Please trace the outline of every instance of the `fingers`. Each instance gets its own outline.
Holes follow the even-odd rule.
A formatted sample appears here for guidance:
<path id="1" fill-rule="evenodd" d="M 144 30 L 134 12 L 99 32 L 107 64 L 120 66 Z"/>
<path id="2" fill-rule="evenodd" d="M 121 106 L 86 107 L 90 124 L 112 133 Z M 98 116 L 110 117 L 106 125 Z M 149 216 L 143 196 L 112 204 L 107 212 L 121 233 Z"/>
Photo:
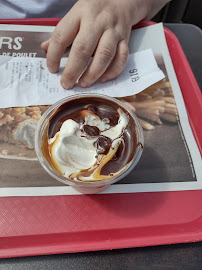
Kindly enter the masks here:
<path id="1" fill-rule="evenodd" d="M 87 69 L 81 77 L 79 81 L 79 85 L 82 87 L 88 87 L 96 81 L 103 74 L 110 64 L 115 55 L 118 41 L 118 36 L 116 36 L 115 32 L 108 30 L 103 33 L 103 34 L 99 42 L 92 61 Z"/>
<path id="2" fill-rule="evenodd" d="M 72 43 L 78 32 L 80 22 L 78 16 L 74 16 L 69 12 L 58 24 L 49 42 L 47 41 L 41 45 L 45 48 L 47 48 L 47 57 L 46 55 L 47 62 L 47 66 L 50 72 L 54 73 L 58 71 L 60 63 L 60 59 L 61 59 L 67 47 Z"/>
<path id="3" fill-rule="evenodd" d="M 79 32 L 76 37 L 72 45 L 72 46 L 66 66 L 62 75 L 61 82 L 62 86 L 66 89 L 71 89 L 75 84 L 77 80 L 84 70 L 88 63 L 97 45 L 101 35 L 102 35 L 102 29 L 98 27 L 97 29 L 91 29 L 89 32 L 89 25 L 87 24 L 83 24 L 80 28 Z"/>
<path id="4" fill-rule="evenodd" d="M 92 84 L 99 79 L 100 82 L 105 82 L 113 79 L 119 75 L 124 68 L 126 64 L 128 55 L 128 48 L 127 44 L 125 40 L 123 40 L 118 43 L 118 37 L 111 31 L 109 30 L 104 32 L 100 40 L 99 41 L 100 32 L 95 38 L 94 34 L 88 37 L 88 40 L 85 38 L 83 42 L 79 41 L 84 36 L 79 34 L 74 43 L 73 50 L 63 74 L 61 81 L 62 85 L 65 89 L 69 89 L 73 87 L 76 81 L 85 68 L 95 48 L 96 48 L 94 57 L 92 61 L 87 69 L 81 77 L 78 84 L 82 87 L 88 87 Z M 41 44 L 41 46 L 44 50 L 48 50 L 50 54 L 51 52 L 49 46 L 51 39 L 49 39 Z M 60 59 L 65 51 L 67 45 L 65 47 L 61 52 L 62 55 L 57 54 L 59 59 L 57 69 L 59 66 Z M 82 28 L 82 33 L 85 35 Z"/>
<path id="5" fill-rule="evenodd" d="M 121 73 L 126 63 L 128 55 L 128 48 L 127 43 L 129 36 L 129 32 L 130 24 L 127 23 L 128 20 L 123 11 L 118 12 L 120 16 L 117 15 L 117 10 L 114 11 L 107 1 L 105 2 L 99 1 L 100 5 L 99 7 L 89 0 L 89 4 L 91 7 L 90 11 L 85 4 L 85 1 L 78 1 L 77 3 L 58 24 L 51 38 L 41 44 L 42 49 L 47 50 L 47 66 L 50 72 L 54 73 L 59 70 L 60 61 L 67 47 L 71 45 L 71 48 L 66 66 L 61 77 L 61 84 L 66 89 L 71 89 L 75 84 L 79 77 L 79 85 L 82 87 L 88 87 L 99 79 L 100 82 L 104 82 L 113 79 Z M 89 61 L 94 52 L 94 57 L 89 65 Z M 114 13 L 114 17 L 110 15 Z M 116 18 L 120 18 L 118 22 Z"/>
<path id="6" fill-rule="evenodd" d="M 50 43 L 51 38 L 49 38 L 49 39 L 43 42 L 42 41 L 41 48 L 46 51 L 48 50 L 48 47 Z"/>
<path id="7" fill-rule="evenodd" d="M 125 40 L 123 40 L 118 43 L 118 44 L 116 53 L 114 58 L 110 65 L 101 77 L 100 76 L 99 82 L 105 82 L 113 79 L 119 75 L 122 71 L 124 68 L 126 64 L 129 52 L 128 46 Z"/>

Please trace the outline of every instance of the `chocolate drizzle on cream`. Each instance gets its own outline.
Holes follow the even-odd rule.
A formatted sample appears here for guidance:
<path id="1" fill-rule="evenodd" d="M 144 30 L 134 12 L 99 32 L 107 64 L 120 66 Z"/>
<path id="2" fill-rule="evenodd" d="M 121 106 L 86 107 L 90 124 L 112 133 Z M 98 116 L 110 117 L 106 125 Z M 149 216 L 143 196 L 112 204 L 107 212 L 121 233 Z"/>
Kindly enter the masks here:
<path id="1" fill-rule="evenodd" d="M 127 168 L 134 156 L 137 148 L 137 140 L 134 122 L 124 108 L 118 107 L 117 104 L 101 98 L 95 98 L 81 98 L 68 102 L 60 107 L 53 116 L 49 123 L 47 138 L 44 137 L 43 152 L 51 166 L 60 174 L 67 178 L 80 181 L 94 181 L 112 178 L 118 175 Z"/>

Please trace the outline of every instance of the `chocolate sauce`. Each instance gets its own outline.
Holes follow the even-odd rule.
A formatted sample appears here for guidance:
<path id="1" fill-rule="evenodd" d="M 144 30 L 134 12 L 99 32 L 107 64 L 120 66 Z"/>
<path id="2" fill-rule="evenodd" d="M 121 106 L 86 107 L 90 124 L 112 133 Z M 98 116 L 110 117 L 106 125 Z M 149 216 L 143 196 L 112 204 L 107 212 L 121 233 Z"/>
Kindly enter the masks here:
<path id="1" fill-rule="evenodd" d="M 117 125 L 119 117 L 119 115 L 117 112 L 118 107 L 114 102 L 114 107 L 110 101 L 100 98 L 83 98 L 83 97 L 68 102 L 59 107 L 58 109 L 50 121 L 49 132 L 49 134 L 48 132 L 49 138 L 55 137 L 54 136 L 60 129 L 64 121 L 68 119 L 72 119 L 78 123 L 84 123 L 84 118 L 81 114 L 80 112 L 85 109 L 91 111 L 97 115 L 101 120 L 108 118 L 109 120 L 109 126 L 113 126 Z"/>
<path id="2" fill-rule="evenodd" d="M 101 174 L 104 175 L 109 175 L 110 173 L 114 173 L 116 172 L 126 165 L 131 159 L 131 151 L 130 147 L 132 147 L 132 143 L 128 140 L 132 139 L 129 133 L 126 131 L 123 136 L 124 143 L 122 142 L 119 147 L 116 153 L 111 160 L 104 165 L 101 171 Z M 135 143 L 136 138 L 135 136 L 133 143 Z M 135 156 L 136 149 L 135 152 L 133 153 Z"/>
<path id="3" fill-rule="evenodd" d="M 85 113 L 89 111 L 98 116 L 102 120 L 107 122 L 111 127 L 117 125 L 119 118 L 119 114 L 117 111 L 120 106 L 113 102 L 114 101 L 109 101 L 103 98 L 89 97 L 83 97 L 70 101 L 60 106 L 49 121 L 49 128 L 46 136 L 47 138 L 44 137 L 44 141 L 48 141 L 48 138 L 53 138 L 55 134 L 59 131 L 62 125 L 66 120 L 71 119 L 75 121 L 80 124 L 83 128 L 83 133 L 90 137 L 94 137 L 98 136 L 96 144 L 98 150 L 98 154 L 102 154 L 107 155 L 112 144 L 112 140 L 105 136 L 100 135 L 100 131 L 98 127 L 94 126 L 84 125 L 85 117 Z M 101 171 L 101 175 L 108 175 L 112 176 L 115 173 L 119 171 L 133 159 L 135 155 L 138 146 L 137 142 L 137 138 L 135 125 L 132 117 L 129 117 L 129 122 L 122 135 L 122 141 L 118 148 L 118 149 L 114 156 L 103 166 Z M 48 150 L 48 144 L 44 142 L 43 145 L 43 149 L 44 155 L 49 163 L 51 159 L 47 156 Z M 88 170 L 82 172 L 82 176 L 86 176 L 90 175 Z M 128 112 L 124 108 L 120 108 L 125 112 L 128 116 Z M 81 113 L 83 110 L 83 114 Z"/>
<path id="4" fill-rule="evenodd" d="M 140 142 L 138 142 L 137 145 L 138 146 L 143 150 L 143 148 L 144 148 L 142 143 Z"/>
<path id="5" fill-rule="evenodd" d="M 112 143 L 112 140 L 109 138 L 105 136 L 100 136 L 97 141 L 96 143 L 99 154 L 103 154 L 106 155 L 108 153 Z"/>
<path id="6" fill-rule="evenodd" d="M 100 131 L 98 127 L 94 126 L 84 125 L 83 129 L 86 134 L 91 137 L 99 136 L 100 135 Z"/>

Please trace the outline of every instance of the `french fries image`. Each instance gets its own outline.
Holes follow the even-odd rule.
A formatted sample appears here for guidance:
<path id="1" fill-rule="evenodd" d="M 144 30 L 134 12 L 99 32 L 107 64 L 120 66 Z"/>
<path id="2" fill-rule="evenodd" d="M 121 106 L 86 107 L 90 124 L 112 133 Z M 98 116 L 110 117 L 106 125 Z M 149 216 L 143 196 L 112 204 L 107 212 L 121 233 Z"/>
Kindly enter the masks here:
<path id="1" fill-rule="evenodd" d="M 138 117 L 141 125 L 142 125 L 143 129 L 150 131 L 156 128 L 155 127 L 154 122 L 160 125 L 165 121 L 173 123 L 177 123 L 177 119 L 178 113 L 177 108 L 174 97 L 170 82 L 164 79 L 159 82 L 151 86 L 142 92 L 134 96 L 123 98 L 120 100 L 127 105 Z"/>
<path id="2" fill-rule="evenodd" d="M 155 127 L 146 121 L 140 118 L 138 118 L 139 121 L 142 126 L 145 130 L 149 130 L 149 131 L 154 129 Z"/>
<path id="3" fill-rule="evenodd" d="M 176 116 L 171 114 L 165 113 L 161 115 L 161 119 L 164 120 L 175 123 L 177 122 Z"/>
<path id="4" fill-rule="evenodd" d="M 129 109 L 134 112 L 136 111 L 135 107 L 130 103 L 124 100 L 122 100 L 123 103 L 127 106 L 128 106 Z"/>

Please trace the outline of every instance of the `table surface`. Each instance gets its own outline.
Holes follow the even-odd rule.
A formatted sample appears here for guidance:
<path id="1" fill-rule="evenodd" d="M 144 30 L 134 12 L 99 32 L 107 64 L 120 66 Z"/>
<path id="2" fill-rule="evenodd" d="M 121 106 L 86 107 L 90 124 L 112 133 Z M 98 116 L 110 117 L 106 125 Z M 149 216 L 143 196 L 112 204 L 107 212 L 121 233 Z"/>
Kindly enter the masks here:
<path id="1" fill-rule="evenodd" d="M 5 259 L 0 260 L 0 270 L 23 269 L 61 269 L 74 269 L 78 270 L 83 269 L 93 270 L 108 269 L 112 270 L 141 269 L 160 269 L 195 270 L 200 270 L 202 267 L 202 242 L 197 243 L 181 244 L 175 245 L 139 248 L 93 252 L 66 254 L 43 256 L 19 258 Z M 165 24 L 165 26 L 171 30 L 177 36 L 186 55 L 194 74 L 201 89 L 202 89 L 202 78 L 201 74 L 202 66 L 202 31 L 198 28 L 189 24 Z"/>

